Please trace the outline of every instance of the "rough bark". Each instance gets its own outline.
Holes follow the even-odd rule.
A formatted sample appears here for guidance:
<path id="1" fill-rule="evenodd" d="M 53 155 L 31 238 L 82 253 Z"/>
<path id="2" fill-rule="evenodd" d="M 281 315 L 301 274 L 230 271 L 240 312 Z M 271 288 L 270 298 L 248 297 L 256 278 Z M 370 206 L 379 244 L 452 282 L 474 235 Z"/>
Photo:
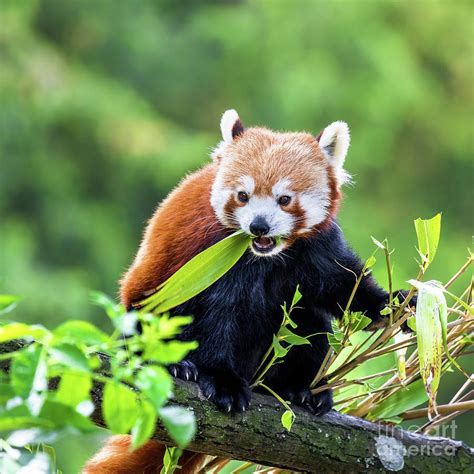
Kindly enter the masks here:
<path id="1" fill-rule="evenodd" d="M 284 408 L 272 397 L 254 393 L 250 409 L 242 414 L 230 415 L 221 413 L 210 403 L 201 396 L 195 383 L 176 380 L 172 404 L 186 407 L 195 413 L 198 427 L 197 434 L 187 449 L 213 455 L 254 462 L 301 472 L 342 473 L 408 472 L 413 473 L 474 473 L 474 450 L 462 442 L 444 438 L 423 436 L 399 429 L 367 421 L 333 411 L 322 417 L 317 417 L 295 406 L 296 419 L 290 433 L 283 428 L 280 421 Z M 93 400 L 96 406 L 93 419 L 96 424 L 105 426 L 101 414 L 102 388 L 97 384 L 93 390 Z M 153 438 L 161 442 L 173 444 L 162 425 L 158 424 Z M 7 349 L 6 345 L 0 346 L 0 352 L 10 352 L 12 348 Z M 9 370 L 4 364 L 3 369 Z"/>

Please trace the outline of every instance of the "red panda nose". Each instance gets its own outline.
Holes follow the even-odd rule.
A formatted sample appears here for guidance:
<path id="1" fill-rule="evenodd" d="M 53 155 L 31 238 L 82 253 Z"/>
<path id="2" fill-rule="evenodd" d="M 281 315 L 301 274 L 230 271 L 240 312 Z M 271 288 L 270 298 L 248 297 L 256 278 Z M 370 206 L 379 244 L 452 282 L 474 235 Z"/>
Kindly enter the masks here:
<path id="1" fill-rule="evenodd" d="M 264 218 L 260 216 L 258 216 L 254 218 L 249 227 L 250 232 L 254 235 L 257 236 L 262 236 L 267 234 L 270 230 L 270 228 L 268 224 Z"/>

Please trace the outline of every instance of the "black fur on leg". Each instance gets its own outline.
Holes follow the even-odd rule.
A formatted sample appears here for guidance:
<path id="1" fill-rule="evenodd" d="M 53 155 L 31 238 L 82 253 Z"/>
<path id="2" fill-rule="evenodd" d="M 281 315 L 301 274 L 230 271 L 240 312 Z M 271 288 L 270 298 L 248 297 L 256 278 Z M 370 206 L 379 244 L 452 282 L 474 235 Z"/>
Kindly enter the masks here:
<path id="1" fill-rule="evenodd" d="M 249 407 L 251 394 L 250 389 L 247 382 L 234 374 L 219 371 L 213 373 L 201 374 L 198 381 L 203 396 L 211 401 L 221 410 L 225 412 L 243 412 Z"/>
<path id="2" fill-rule="evenodd" d="M 328 389 L 324 391 L 311 396 L 311 397 L 308 403 L 309 410 L 319 417 L 323 415 L 331 410 L 333 406 L 332 390 Z"/>

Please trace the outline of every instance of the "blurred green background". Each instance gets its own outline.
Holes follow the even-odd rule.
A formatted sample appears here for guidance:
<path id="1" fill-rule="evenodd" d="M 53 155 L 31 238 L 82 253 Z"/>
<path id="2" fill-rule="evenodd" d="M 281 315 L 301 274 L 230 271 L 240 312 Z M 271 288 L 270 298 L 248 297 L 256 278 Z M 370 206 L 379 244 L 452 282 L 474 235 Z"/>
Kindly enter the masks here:
<path id="1" fill-rule="evenodd" d="M 371 234 L 379 239 L 388 237 L 394 253 L 396 287 L 415 275 L 417 269 L 413 219 L 443 212 L 442 238 L 437 259 L 427 277 L 446 281 L 464 261 L 471 241 L 473 206 L 472 129 L 474 17 L 472 2 L 424 1 L 407 2 L 288 0 L 246 1 L 140 0 L 3 0 L 0 4 L 0 292 L 25 296 L 15 318 L 53 326 L 65 319 L 82 318 L 104 325 L 107 319 L 88 302 L 91 288 L 116 295 L 118 279 L 135 254 L 144 224 L 156 205 L 183 176 L 207 162 L 210 149 L 220 139 L 218 125 L 223 110 L 235 107 L 246 125 L 263 124 L 276 129 L 319 131 L 335 119 L 349 122 L 353 142 L 346 163 L 357 184 L 346 190 L 340 221 L 348 239 L 363 258 L 372 252 Z M 387 282 L 381 260 L 375 271 L 382 283 Z"/>

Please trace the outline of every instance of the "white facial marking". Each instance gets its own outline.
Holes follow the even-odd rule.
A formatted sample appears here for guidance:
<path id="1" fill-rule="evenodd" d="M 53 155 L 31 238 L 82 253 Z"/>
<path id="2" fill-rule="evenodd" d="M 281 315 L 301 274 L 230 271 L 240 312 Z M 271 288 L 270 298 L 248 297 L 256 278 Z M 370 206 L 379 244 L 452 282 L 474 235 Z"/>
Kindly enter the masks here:
<path id="1" fill-rule="evenodd" d="M 258 252 L 251 244 L 250 248 L 252 252 L 253 253 L 258 256 L 263 257 L 270 257 L 275 255 L 281 252 L 285 247 L 284 243 L 279 243 L 281 244 L 276 245 L 272 250 L 264 253 Z"/>
<path id="2" fill-rule="evenodd" d="M 299 233 L 304 233 L 309 231 L 316 225 L 324 221 L 327 216 L 328 208 L 330 204 L 329 195 L 329 186 L 326 184 L 325 186 L 321 186 L 318 190 L 302 193 L 299 196 L 299 202 L 305 213 L 305 227 L 299 230 Z"/>
<path id="3" fill-rule="evenodd" d="M 233 191 L 230 189 L 225 187 L 223 181 L 223 174 L 220 169 L 219 169 L 212 187 L 210 201 L 215 213 L 217 217 L 223 225 L 228 225 L 230 220 L 228 216 L 225 215 L 225 206 L 232 197 Z"/>
<path id="4" fill-rule="evenodd" d="M 251 196 L 247 204 L 236 209 L 234 213 L 241 228 L 246 232 L 250 234 L 250 223 L 258 216 L 264 218 L 270 227 L 269 236 L 289 236 L 293 230 L 294 219 L 292 215 L 282 209 L 273 197 L 269 197 Z"/>
<path id="5" fill-rule="evenodd" d="M 240 180 L 242 187 L 241 191 L 243 191 L 250 195 L 252 194 L 255 188 L 255 184 L 254 179 L 250 176 L 243 176 Z"/>
<path id="6" fill-rule="evenodd" d="M 281 196 L 286 195 L 291 197 L 294 195 L 293 194 L 290 190 L 290 185 L 291 183 L 289 179 L 285 178 L 279 181 L 272 187 L 272 191 L 273 195 L 277 198 Z"/>

